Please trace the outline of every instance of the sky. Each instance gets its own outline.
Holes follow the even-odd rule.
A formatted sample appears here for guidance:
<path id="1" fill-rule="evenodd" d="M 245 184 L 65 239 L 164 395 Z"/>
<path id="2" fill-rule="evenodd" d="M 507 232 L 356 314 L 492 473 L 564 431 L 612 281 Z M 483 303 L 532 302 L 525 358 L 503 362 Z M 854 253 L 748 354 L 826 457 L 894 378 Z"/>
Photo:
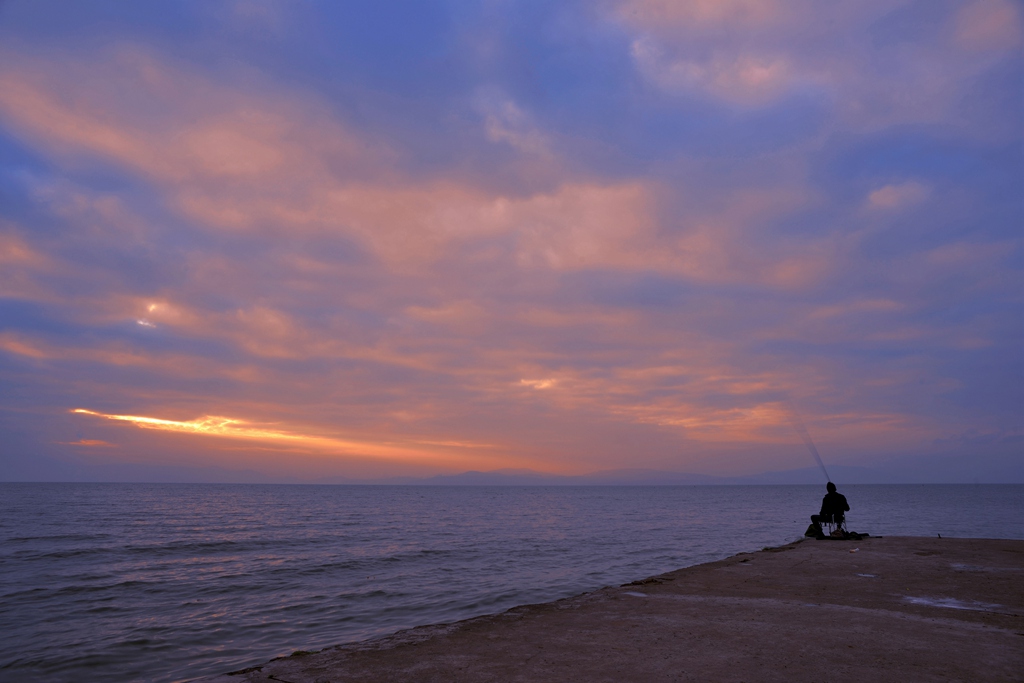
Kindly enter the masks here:
<path id="1" fill-rule="evenodd" d="M 908 480 L 1024 482 L 1024 107 L 1024 6 L 1011 0 L 423 0 L 189 0 L 143 3 L 126 0 L 4 0 L 0 7 L 0 480 L 319 481 L 510 469 L 566 474 L 633 468 L 732 476 L 815 466 L 794 425 L 805 425 L 827 465 L 901 469 Z"/>

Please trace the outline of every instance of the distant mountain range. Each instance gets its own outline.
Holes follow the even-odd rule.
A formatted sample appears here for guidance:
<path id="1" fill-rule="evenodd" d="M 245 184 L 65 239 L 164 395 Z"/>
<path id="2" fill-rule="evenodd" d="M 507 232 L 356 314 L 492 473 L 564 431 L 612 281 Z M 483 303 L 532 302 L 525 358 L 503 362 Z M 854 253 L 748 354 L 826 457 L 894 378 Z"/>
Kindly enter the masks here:
<path id="1" fill-rule="evenodd" d="M 504 469 L 429 476 L 406 476 L 367 478 L 336 476 L 314 479 L 267 474 L 252 470 L 238 470 L 219 467 L 159 466 L 137 463 L 96 464 L 87 466 L 63 463 L 62 478 L 49 481 L 109 482 L 297 484 L 359 484 L 441 486 L 447 485 L 512 486 L 731 485 L 777 485 L 800 484 L 824 485 L 824 477 L 819 468 L 811 467 L 738 476 L 720 476 L 649 469 L 613 469 L 578 475 L 557 475 L 525 469 Z M 876 463 L 870 467 L 829 464 L 828 469 L 833 481 L 840 486 L 851 484 L 995 483 L 1024 484 L 1024 458 L 1016 453 L 1006 456 L 964 456 L 959 454 L 899 457 Z M 27 476 L 0 467 L 0 481 L 45 481 L 49 479 Z"/>
<path id="2" fill-rule="evenodd" d="M 581 475 L 556 475 L 524 469 L 503 469 L 483 472 L 469 471 L 457 474 L 426 477 L 395 477 L 378 479 L 358 480 L 332 478 L 322 483 L 376 484 L 441 486 L 446 485 L 521 486 L 683 485 L 794 484 L 825 484 L 823 474 L 818 468 L 804 468 L 784 471 L 768 472 L 746 476 L 726 477 L 645 469 L 623 469 L 607 470 Z M 839 483 L 898 483 L 898 478 L 887 476 L 881 471 L 860 467 L 833 466 L 830 471 L 833 480 Z"/>

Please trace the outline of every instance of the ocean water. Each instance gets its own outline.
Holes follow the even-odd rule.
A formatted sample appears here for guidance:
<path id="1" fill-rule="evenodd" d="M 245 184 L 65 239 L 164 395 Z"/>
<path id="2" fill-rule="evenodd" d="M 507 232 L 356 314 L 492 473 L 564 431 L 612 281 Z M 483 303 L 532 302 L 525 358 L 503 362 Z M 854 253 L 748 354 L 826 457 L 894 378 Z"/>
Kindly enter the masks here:
<path id="1" fill-rule="evenodd" d="M 818 486 L 504 487 L 37 484 L 6 483 L 0 491 L 0 681 L 180 681 L 258 664 L 276 656 L 374 637 L 405 628 L 502 611 L 516 605 L 546 601 L 800 538 L 825 489 Z M 1016 485 L 841 486 L 851 505 L 849 528 L 877 535 L 1024 538 L 1024 486 Z"/>

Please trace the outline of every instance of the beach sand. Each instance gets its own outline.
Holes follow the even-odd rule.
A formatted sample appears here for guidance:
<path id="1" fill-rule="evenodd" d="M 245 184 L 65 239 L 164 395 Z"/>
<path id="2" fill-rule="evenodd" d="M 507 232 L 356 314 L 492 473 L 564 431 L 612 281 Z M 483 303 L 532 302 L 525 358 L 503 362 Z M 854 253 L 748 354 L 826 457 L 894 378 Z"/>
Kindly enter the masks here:
<path id="1" fill-rule="evenodd" d="M 908 683 L 926 681 L 1024 681 L 1024 541 L 887 537 L 854 541 L 808 540 L 679 570 L 619 587 L 611 587 L 551 603 L 518 607 L 505 613 L 404 631 L 385 638 L 276 659 L 264 665 L 203 680 L 230 683 L 274 681 L 292 683 L 330 683 L 382 681 L 448 682 L 517 681 L 867 681 Z"/>

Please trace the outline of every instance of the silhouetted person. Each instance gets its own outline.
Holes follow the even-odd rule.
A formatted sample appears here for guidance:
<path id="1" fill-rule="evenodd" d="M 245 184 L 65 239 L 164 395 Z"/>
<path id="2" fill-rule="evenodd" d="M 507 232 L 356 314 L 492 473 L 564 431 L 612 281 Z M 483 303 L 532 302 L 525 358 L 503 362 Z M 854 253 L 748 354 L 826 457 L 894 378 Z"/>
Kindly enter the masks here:
<path id="1" fill-rule="evenodd" d="M 820 529 L 822 523 L 834 523 L 841 526 L 845 518 L 845 512 L 851 510 L 845 496 L 837 492 L 835 484 L 829 481 L 826 487 L 828 493 L 824 496 L 819 514 L 811 516 L 812 525 Z"/>

